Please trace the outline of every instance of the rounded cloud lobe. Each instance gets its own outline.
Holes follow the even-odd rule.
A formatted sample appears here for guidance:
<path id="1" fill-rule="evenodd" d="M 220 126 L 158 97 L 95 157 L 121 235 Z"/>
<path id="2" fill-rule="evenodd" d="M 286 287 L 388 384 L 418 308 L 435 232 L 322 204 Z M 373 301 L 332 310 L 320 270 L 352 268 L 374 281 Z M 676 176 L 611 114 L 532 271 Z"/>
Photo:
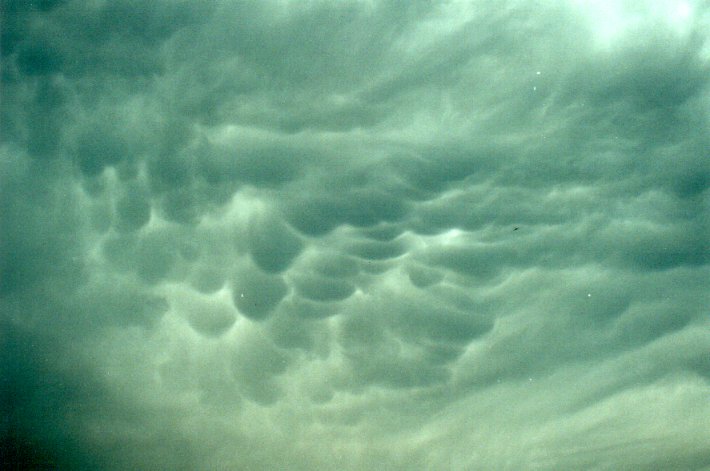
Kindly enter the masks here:
<path id="1" fill-rule="evenodd" d="M 701 469 L 710 466 L 708 328 L 708 188 L 710 136 L 710 10 L 701 1 L 579 3 L 491 2 L 152 2 L 3 2 L 0 173 L 0 288 L 1 462 L 72 469 L 592 469 Z"/>

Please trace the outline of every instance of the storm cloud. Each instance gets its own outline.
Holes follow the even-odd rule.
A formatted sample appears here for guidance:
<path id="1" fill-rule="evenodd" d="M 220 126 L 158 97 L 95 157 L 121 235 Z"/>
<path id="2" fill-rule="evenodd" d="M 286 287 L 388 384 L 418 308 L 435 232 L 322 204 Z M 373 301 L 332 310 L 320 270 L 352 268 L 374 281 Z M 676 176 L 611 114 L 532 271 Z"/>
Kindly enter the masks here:
<path id="1" fill-rule="evenodd" d="M 710 469 L 710 226 L 710 9 L 703 0 L 507 1 L 154 1 L 2 1 L 2 97 L 0 127 L 0 443 L 3 463 L 64 469 L 438 470 L 497 469 Z"/>

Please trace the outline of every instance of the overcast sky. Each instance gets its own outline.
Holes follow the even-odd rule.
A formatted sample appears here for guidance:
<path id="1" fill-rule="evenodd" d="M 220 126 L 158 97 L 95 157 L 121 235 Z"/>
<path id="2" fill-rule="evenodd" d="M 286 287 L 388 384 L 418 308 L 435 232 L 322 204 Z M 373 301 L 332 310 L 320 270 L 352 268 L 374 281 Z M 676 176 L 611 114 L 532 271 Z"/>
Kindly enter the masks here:
<path id="1" fill-rule="evenodd" d="M 710 6 L 703 0 L 635 0 L 383 1 L 3 0 L 0 178 L 0 433 L 3 459 L 81 470 L 710 470 L 709 168 L 710 164 Z"/>

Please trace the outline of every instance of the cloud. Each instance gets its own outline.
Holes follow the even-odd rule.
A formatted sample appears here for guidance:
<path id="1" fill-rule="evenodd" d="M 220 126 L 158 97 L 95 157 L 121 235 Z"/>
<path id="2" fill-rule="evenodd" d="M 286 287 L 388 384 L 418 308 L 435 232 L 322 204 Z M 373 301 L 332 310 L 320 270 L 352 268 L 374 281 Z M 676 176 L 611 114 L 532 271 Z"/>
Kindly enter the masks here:
<path id="1" fill-rule="evenodd" d="M 302 244 L 296 235 L 280 220 L 276 216 L 258 215 L 250 223 L 248 241 L 251 256 L 255 263 L 263 270 L 267 272 L 281 272 L 288 267 L 294 258 L 298 255 L 302 248 Z"/>
<path id="2" fill-rule="evenodd" d="M 237 2 L 60 1 L 3 2 L 0 173 L 0 460 L 73 469 L 590 469 L 703 469 L 710 466 L 708 330 L 708 230 L 710 11 L 701 1 L 507 2 Z"/>

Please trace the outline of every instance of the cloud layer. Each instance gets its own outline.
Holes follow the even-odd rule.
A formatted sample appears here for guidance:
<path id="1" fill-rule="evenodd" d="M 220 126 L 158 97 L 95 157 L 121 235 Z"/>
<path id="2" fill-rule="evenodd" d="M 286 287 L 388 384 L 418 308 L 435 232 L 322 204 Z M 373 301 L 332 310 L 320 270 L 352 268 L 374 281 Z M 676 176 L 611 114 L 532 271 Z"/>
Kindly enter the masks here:
<path id="1" fill-rule="evenodd" d="M 569 2 L 219 1 L 2 2 L 2 102 L 0 160 L 0 382 L 2 461 L 77 469 L 394 469 L 710 469 L 710 366 L 708 182 L 710 163 L 710 9 L 698 0 Z"/>

